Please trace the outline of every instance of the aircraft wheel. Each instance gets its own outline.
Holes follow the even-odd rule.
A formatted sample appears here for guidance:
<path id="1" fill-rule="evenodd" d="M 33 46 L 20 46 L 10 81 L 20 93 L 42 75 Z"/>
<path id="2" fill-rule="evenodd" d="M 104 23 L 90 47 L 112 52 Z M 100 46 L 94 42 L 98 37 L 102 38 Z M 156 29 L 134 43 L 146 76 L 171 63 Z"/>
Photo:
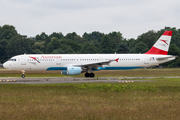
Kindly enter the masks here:
<path id="1" fill-rule="evenodd" d="M 90 77 L 94 77 L 96 75 L 94 73 L 90 73 Z"/>
<path id="2" fill-rule="evenodd" d="M 85 77 L 90 77 L 90 75 L 87 71 L 85 74 Z"/>
<path id="3" fill-rule="evenodd" d="M 23 73 L 22 78 L 25 78 L 25 75 Z"/>

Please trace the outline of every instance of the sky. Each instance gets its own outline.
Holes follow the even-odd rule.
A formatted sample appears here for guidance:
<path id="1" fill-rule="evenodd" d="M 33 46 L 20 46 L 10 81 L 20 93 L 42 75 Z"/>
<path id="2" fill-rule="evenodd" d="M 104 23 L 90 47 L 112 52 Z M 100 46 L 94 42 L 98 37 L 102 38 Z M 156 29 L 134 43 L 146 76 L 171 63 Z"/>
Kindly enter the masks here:
<path id="1" fill-rule="evenodd" d="M 78 35 L 82 36 L 85 32 L 90 33 L 96 31 L 107 34 L 114 31 L 122 33 L 123 37 L 128 39 L 132 38 L 136 38 L 143 33 L 145 33 L 151 30 L 157 31 L 161 29 L 165 28 L 165 26 L 170 27 L 176 27 L 178 30 L 180 27 L 180 0 L 91 0 L 87 1 L 83 0 L 0 0 L 0 26 L 6 25 L 6 24 L 14 26 L 19 34 L 23 35 L 27 35 L 29 37 L 34 37 L 38 34 L 44 32 L 49 35 L 55 32 L 62 32 L 64 36 L 68 33 L 76 32 Z"/>

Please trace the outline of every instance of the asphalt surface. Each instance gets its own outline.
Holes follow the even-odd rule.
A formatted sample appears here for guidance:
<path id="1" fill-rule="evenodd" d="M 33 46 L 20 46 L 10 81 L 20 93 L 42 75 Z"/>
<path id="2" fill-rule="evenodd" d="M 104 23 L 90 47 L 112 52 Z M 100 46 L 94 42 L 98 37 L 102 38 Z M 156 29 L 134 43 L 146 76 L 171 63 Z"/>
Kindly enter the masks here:
<path id="1" fill-rule="evenodd" d="M 96 77 L 92 78 L 74 77 L 28 77 L 24 78 L 18 77 L 4 77 L 0 78 L 0 84 L 46 84 L 63 83 L 92 83 L 96 82 L 115 83 L 122 83 L 139 82 L 151 82 L 155 80 L 150 80 L 151 79 L 158 78 L 163 78 L 161 77 Z M 180 76 L 175 76 L 173 77 L 162 77 L 165 78 L 180 78 Z M 144 80 L 146 79 L 150 79 L 148 80 Z"/>
<path id="2" fill-rule="evenodd" d="M 110 83 L 108 82 L 115 83 L 121 83 L 138 82 L 149 82 L 153 80 L 141 80 L 144 78 L 138 77 L 125 77 L 127 78 L 121 77 L 102 77 L 96 78 L 98 77 L 92 78 L 85 78 L 81 77 L 83 78 L 71 77 L 28 77 L 24 78 L 16 77 L 3 77 L 5 78 L 0 78 L 0 84 L 45 84 L 62 83 L 86 83 L 101 82 L 105 82 Z"/>

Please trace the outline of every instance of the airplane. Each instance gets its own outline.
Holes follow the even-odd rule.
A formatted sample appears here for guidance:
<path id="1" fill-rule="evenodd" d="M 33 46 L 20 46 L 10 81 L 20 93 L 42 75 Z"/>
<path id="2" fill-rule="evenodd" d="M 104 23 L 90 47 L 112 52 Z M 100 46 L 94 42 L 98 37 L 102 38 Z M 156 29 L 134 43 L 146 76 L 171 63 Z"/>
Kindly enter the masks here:
<path id="1" fill-rule="evenodd" d="M 93 77 L 96 75 L 92 72 L 94 71 L 105 70 L 124 70 L 140 68 L 148 67 L 161 64 L 175 59 L 176 56 L 168 55 L 167 56 L 168 52 L 170 43 L 173 31 L 165 31 L 149 51 L 143 54 L 30 54 L 18 55 L 13 57 L 3 64 L 4 68 L 14 70 L 20 70 L 24 73 L 23 71 L 45 71 L 60 70 L 63 75 L 79 75 L 77 74 L 85 73 L 85 77 Z M 22 74 L 22 78 L 24 78 L 26 74 Z"/>

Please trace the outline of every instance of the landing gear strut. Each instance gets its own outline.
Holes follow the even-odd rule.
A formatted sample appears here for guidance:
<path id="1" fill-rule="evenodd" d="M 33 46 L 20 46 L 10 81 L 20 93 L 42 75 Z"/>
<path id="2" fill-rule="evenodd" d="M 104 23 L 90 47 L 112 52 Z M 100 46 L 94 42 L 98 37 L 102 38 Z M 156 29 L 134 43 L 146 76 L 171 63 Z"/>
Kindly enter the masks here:
<path id="1" fill-rule="evenodd" d="M 22 70 L 22 78 L 25 78 L 25 70 L 22 69 L 21 72 Z"/>
<path id="2" fill-rule="evenodd" d="M 85 75 L 85 77 L 94 77 L 96 75 L 94 73 L 90 73 L 86 72 Z"/>

